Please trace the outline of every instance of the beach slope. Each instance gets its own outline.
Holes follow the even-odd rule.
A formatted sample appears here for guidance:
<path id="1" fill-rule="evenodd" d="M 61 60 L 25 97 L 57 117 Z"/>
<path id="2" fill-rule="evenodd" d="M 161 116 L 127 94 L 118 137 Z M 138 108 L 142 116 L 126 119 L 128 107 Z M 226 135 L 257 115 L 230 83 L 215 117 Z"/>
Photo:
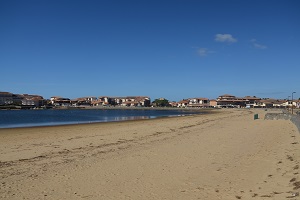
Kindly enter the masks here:
<path id="1" fill-rule="evenodd" d="M 225 109 L 211 114 L 121 122 L 51 127 L 0 129 L 0 199 L 175 199 L 287 199 L 297 199 L 300 188 L 299 166 L 300 156 L 300 139 L 297 127 L 288 120 L 263 120 L 265 110 L 243 110 Z M 253 115 L 259 113 L 259 119 L 254 120 Z"/>

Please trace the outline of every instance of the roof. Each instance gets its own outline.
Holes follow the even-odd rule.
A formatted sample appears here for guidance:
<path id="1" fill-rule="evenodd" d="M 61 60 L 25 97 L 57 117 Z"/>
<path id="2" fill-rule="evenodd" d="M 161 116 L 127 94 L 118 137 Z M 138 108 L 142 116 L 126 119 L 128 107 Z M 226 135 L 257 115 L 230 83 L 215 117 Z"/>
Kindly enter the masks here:
<path id="1" fill-rule="evenodd" d="M 210 100 L 208 98 L 204 98 L 201 97 L 197 98 L 190 98 L 188 99 L 192 99 L 205 100 Z"/>
<path id="2" fill-rule="evenodd" d="M 236 97 L 234 95 L 226 94 L 222 94 L 224 95 L 220 95 L 220 97 L 228 96 L 231 97 Z"/>
<path id="3" fill-rule="evenodd" d="M 11 94 L 13 93 L 7 92 L 0 92 L 0 94 Z"/>
<path id="4" fill-rule="evenodd" d="M 78 97 L 84 99 L 92 98 L 96 98 L 98 97 L 91 96 L 88 96 L 84 97 Z"/>
<path id="5" fill-rule="evenodd" d="M 261 98 L 254 96 L 245 96 L 244 99 L 255 100 L 260 100 Z"/>
<path id="6" fill-rule="evenodd" d="M 226 100 L 216 100 L 219 102 L 246 102 L 250 100 L 242 99 L 233 99 L 229 100 L 225 99 Z"/>
<path id="7" fill-rule="evenodd" d="M 190 101 L 186 100 L 182 100 L 177 103 L 188 103 Z"/>
<path id="8" fill-rule="evenodd" d="M 264 100 L 260 100 L 260 102 L 265 103 L 270 103 L 274 104 L 283 103 L 287 101 L 285 100 L 271 99 L 262 99 Z"/>

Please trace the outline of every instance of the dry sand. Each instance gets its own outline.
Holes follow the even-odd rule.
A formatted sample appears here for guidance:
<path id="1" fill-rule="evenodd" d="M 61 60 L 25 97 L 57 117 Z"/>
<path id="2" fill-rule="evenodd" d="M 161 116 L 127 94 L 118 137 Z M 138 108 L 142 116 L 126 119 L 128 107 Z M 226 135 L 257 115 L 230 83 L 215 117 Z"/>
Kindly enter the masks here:
<path id="1" fill-rule="evenodd" d="M 10 129 L 0 129 L 0 199 L 131 199 L 226 199 L 230 200 L 239 199 L 299 199 L 296 193 L 300 191 L 299 163 L 300 159 L 300 138 L 297 128 L 289 121 L 279 120 L 275 121 L 263 120 L 265 110 L 240 110 L 226 109 L 214 114 L 124 122 L 66 126 Z M 259 114 L 260 119 L 253 120 L 254 112 Z"/>

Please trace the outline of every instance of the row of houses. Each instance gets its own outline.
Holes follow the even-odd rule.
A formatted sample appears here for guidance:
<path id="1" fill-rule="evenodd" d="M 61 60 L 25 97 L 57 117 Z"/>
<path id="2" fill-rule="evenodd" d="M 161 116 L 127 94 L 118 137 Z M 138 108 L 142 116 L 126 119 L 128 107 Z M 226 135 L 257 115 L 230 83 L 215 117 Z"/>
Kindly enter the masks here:
<path id="1" fill-rule="evenodd" d="M 300 106 L 300 100 L 286 100 L 274 99 L 266 98 L 262 99 L 258 97 L 254 96 L 237 97 L 233 95 L 227 94 L 225 94 L 220 96 L 216 99 L 200 98 L 194 98 L 184 99 L 178 102 L 170 102 L 170 106 L 175 107 L 195 107 L 206 108 L 210 107 L 225 108 L 285 108 L 292 107 L 299 108 Z"/>
<path id="2" fill-rule="evenodd" d="M 217 101 L 217 106 L 220 107 L 236 107 L 257 108 L 280 108 L 295 107 L 299 108 L 300 106 L 300 100 L 293 100 L 293 101 L 285 99 L 280 99 L 262 98 L 264 99 L 254 96 L 246 96 L 242 98 L 236 97 L 232 95 L 226 94 L 218 97 L 216 101 Z"/>
<path id="3" fill-rule="evenodd" d="M 47 104 L 47 100 L 42 97 L 43 96 L 38 95 L 20 94 L 15 94 L 8 92 L 0 92 L 0 105 L 10 105 L 25 106 L 40 107 Z"/>
<path id="4" fill-rule="evenodd" d="M 72 99 L 56 96 L 51 97 L 50 100 L 45 99 L 39 95 L 19 94 L 15 94 L 8 92 L 0 92 L 0 105 L 16 105 L 32 107 L 52 106 L 57 107 L 78 107 L 95 106 L 93 107 L 102 106 L 115 106 L 138 107 L 146 107 L 155 106 L 155 104 L 152 105 L 151 102 L 150 97 L 146 96 L 138 96 L 116 97 L 103 96 L 97 97 L 84 97 Z M 178 102 L 169 102 L 169 107 L 192 108 L 252 108 L 284 108 L 291 107 L 300 108 L 300 100 L 285 100 L 264 98 L 264 99 L 254 96 L 237 97 L 233 95 L 228 94 L 220 95 L 217 99 L 199 98 L 192 98 L 184 99 Z M 161 98 L 162 101 L 167 99 Z"/>
<path id="5" fill-rule="evenodd" d="M 149 107 L 151 104 L 150 98 L 146 96 L 137 96 L 119 97 L 115 97 L 101 96 L 99 97 L 84 97 L 71 100 L 71 99 L 59 97 L 51 97 L 50 101 L 52 105 L 57 106 L 76 106 L 74 107 L 83 106 L 117 106 L 138 107 Z"/>

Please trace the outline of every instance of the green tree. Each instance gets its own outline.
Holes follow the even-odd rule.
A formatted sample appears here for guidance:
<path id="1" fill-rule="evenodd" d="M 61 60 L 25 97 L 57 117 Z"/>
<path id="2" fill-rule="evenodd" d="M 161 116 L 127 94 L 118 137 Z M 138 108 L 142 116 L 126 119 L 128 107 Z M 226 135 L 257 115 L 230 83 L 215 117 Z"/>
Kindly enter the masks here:
<path id="1" fill-rule="evenodd" d="M 158 107 L 166 107 L 171 106 L 169 104 L 169 100 L 162 98 L 158 99 L 156 99 L 152 102 L 153 106 Z"/>

